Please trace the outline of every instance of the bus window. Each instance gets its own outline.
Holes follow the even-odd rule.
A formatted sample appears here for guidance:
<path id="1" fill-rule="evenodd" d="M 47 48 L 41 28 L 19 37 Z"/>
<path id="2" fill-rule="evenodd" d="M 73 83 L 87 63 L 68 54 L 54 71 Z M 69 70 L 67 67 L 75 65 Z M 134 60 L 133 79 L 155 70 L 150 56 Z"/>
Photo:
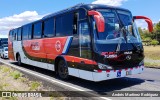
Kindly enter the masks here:
<path id="1" fill-rule="evenodd" d="M 32 39 L 32 24 L 31 24 L 29 25 L 28 26 L 28 39 Z"/>
<path id="2" fill-rule="evenodd" d="M 80 57 L 87 58 L 89 58 L 90 60 L 91 56 L 91 41 L 89 27 L 87 22 L 85 21 L 83 21 L 79 23 L 79 35 L 80 39 L 79 37 L 80 47 Z"/>
<path id="3" fill-rule="evenodd" d="M 34 24 L 33 37 L 34 39 L 38 39 L 41 38 L 42 34 L 42 24 L 43 23 L 39 22 L 35 24 Z"/>
<path id="4" fill-rule="evenodd" d="M 86 11 L 84 9 L 80 9 L 79 12 L 79 20 L 85 19 L 86 17 Z"/>
<path id="5" fill-rule="evenodd" d="M 17 38 L 17 29 L 15 29 L 13 35 L 13 40 L 16 41 L 17 40 L 16 36 Z"/>
<path id="6" fill-rule="evenodd" d="M 51 18 L 45 21 L 44 22 L 44 37 L 51 37 L 55 36 L 54 27 L 54 18 Z"/>
<path id="7" fill-rule="evenodd" d="M 69 36 L 73 34 L 73 15 L 71 12 L 70 14 L 66 14 L 62 16 L 57 17 L 56 20 L 56 36 Z"/>
<path id="8" fill-rule="evenodd" d="M 23 26 L 22 37 L 23 40 L 27 40 L 28 38 L 28 27 L 27 26 Z"/>
<path id="9" fill-rule="evenodd" d="M 18 31 L 17 35 L 18 34 L 17 36 L 17 40 L 20 41 L 21 41 L 21 28 L 19 28 Z"/>

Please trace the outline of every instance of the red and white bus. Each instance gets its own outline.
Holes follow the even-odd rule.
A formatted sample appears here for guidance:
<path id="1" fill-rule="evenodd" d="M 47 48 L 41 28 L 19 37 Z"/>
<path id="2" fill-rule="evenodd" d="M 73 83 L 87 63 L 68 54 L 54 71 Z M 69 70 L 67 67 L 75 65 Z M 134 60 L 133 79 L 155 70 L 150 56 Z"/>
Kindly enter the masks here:
<path id="1" fill-rule="evenodd" d="M 68 80 L 69 76 L 73 76 L 92 81 L 101 81 L 116 78 L 124 77 L 128 75 L 137 74 L 142 73 L 144 69 L 144 52 L 142 42 L 135 21 L 137 19 L 144 19 L 148 24 L 149 31 L 153 30 L 152 22 L 149 18 L 142 16 L 133 16 L 129 10 L 120 8 L 103 5 L 91 4 L 81 4 L 53 14 L 46 16 L 39 20 L 22 26 L 18 28 L 10 30 L 9 35 L 9 58 L 18 62 L 20 66 L 22 63 L 54 71 L 58 74 L 60 78 Z"/>

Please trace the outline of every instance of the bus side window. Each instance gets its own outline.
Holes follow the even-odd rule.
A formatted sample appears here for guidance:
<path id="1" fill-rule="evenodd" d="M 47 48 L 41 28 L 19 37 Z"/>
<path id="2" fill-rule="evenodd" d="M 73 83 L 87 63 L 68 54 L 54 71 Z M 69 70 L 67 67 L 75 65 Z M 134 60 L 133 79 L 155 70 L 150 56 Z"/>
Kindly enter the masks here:
<path id="1" fill-rule="evenodd" d="M 89 26 L 87 22 L 88 21 L 83 21 L 79 23 L 79 35 L 80 39 L 79 37 L 80 49 L 80 57 L 84 58 L 91 59 L 92 55 L 91 48 L 91 42 L 90 33 Z"/>
<path id="2" fill-rule="evenodd" d="M 21 41 L 21 35 L 22 37 L 21 32 L 21 28 L 19 28 L 17 34 L 18 34 L 17 37 L 17 41 Z"/>
<path id="3" fill-rule="evenodd" d="M 28 26 L 28 39 L 32 39 L 32 26 L 34 25 L 31 24 L 29 25 Z"/>
<path id="4" fill-rule="evenodd" d="M 36 39 L 40 39 L 42 35 L 42 24 L 43 23 L 39 22 L 35 24 L 34 23 L 33 32 L 33 38 Z"/>
<path id="5" fill-rule="evenodd" d="M 22 30 L 23 28 L 22 34 L 22 38 L 23 40 L 27 40 L 28 38 L 28 26 L 23 26 Z"/>
<path id="6" fill-rule="evenodd" d="M 79 24 L 79 28 L 80 38 L 80 42 L 81 46 L 90 48 L 91 39 L 90 38 L 90 34 L 89 27 L 87 22 L 83 22 Z"/>
<path id="7" fill-rule="evenodd" d="M 15 41 L 16 40 L 16 36 L 17 30 L 15 28 L 13 35 L 13 40 Z"/>
<path id="8" fill-rule="evenodd" d="M 86 14 L 87 15 L 85 10 L 81 8 L 82 9 L 79 9 L 78 13 L 79 11 L 79 20 L 82 20 L 86 18 Z"/>
<path id="9" fill-rule="evenodd" d="M 51 37 L 55 36 L 54 27 L 55 26 L 54 23 L 54 18 L 49 18 L 51 19 L 46 19 L 48 20 L 44 21 L 44 29 L 43 34 L 44 32 L 44 37 Z"/>
<path id="10" fill-rule="evenodd" d="M 69 36 L 73 34 L 73 13 L 69 13 L 59 16 L 56 17 L 56 36 L 60 36 L 58 37 L 65 36 Z"/>

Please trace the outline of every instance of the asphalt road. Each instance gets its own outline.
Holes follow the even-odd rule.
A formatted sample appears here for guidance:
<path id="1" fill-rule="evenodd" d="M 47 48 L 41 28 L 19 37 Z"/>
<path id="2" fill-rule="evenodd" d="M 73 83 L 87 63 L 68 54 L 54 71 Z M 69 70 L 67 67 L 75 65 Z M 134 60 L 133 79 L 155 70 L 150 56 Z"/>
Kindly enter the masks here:
<path id="1" fill-rule="evenodd" d="M 81 79 L 73 77 L 71 77 L 71 79 L 67 81 L 63 81 L 58 79 L 57 78 L 53 73 L 54 72 L 50 71 L 35 67 L 27 65 L 24 65 L 20 67 L 26 69 L 30 71 L 34 71 L 34 72 L 49 78 L 53 80 L 57 80 L 61 82 L 70 86 L 77 87 L 75 88 L 81 89 L 85 91 L 94 91 L 95 94 L 100 94 L 102 95 L 108 92 L 117 91 L 160 91 L 160 69 L 146 68 L 145 67 L 145 71 L 141 74 L 133 75 L 127 77 L 116 79 L 109 80 L 101 82 L 94 82 L 88 81 Z M 116 98 L 118 97 L 107 97 L 107 98 L 115 100 L 123 100 L 127 99 L 136 100 L 142 99 L 147 100 L 153 99 L 151 100 L 160 100 L 160 97 L 154 98 L 147 98 L 139 97 L 141 98 L 136 97 L 132 98 L 127 97 L 123 98 L 125 97 Z M 0 59 L 0 61 L 9 63 L 14 65 L 17 66 L 15 62 L 12 62 L 8 60 L 4 60 Z M 97 98 L 102 99 L 104 98 L 99 98 L 99 97 Z M 58 86 L 62 86 L 62 87 L 64 86 L 60 85 Z M 64 87 L 66 88 L 65 85 Z M 47 82 L 46 80 L 45 82 Z M 67 89 L 69 89 L 68 87 Z M 106 99 L 105 97 L 104 99 Z M 102 92 L 99 92 L 100 91 Z"/>

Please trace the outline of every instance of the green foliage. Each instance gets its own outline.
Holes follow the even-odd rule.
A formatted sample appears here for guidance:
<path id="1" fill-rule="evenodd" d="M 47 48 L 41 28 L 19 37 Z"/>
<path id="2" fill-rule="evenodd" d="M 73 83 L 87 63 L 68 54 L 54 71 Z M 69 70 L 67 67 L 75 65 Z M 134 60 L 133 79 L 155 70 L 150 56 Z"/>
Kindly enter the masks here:
<path id="1" fill-rule="evenodd" d="M 159 44 L 159 41 L 158 41 L 154 39 L 154 40 L 151 41 L 151 44 L 154 45 L 154 46 Z"/>
<path id="2" fill-rule="evenodd" d="M 155 31 L 160 32 L 160 22 L 156 24 L 154 28 Z"/>
<path id="3" fill-rule="evenodd" d="M 32 81 L 30 84 L 30 90 L 37 90 L 39 86 L 40 88 L 41 84 L 42 83 Z"/>
<path id="4" fill-rule="evenodd" d="M 154 29 L 152 33 L 149 32 L 148 30 L 145 29 L 141 29 L 140 27 L 138 29 L 141 36 L 142 40 L 144 42 L 145 45 L 149 45 L 152 44 L 152 45 L 156 45 L 160 43 L 160 22 L 154 25 Z M 157 40 L 157 41 L 152 41 L 152 40 Z M 159 41 L 157 42 L 157 41 Z M 159 42 L 159 43 L 158 43 Z"/>
<path id="5" fill-rule="evenodd" d="M 149 41 L 153 40 L 149 37 L 147 37 L 143 39 L 145 40 L 143 41 Z"/>
<path id="6" fill-rule="evenodd" d="M 23 76 L 22 75 L 19 71 L 14 71 L 10 73 L 11 77 L 12 75 L 14 79 L 18 79 Z"/>
<path id="7" fill-rule="evenodd" d="M 18 79 L 22 82 L 27 82 L 28 80 L 28 79 L 24 77 L 21 77 Z"/>
<path id="8" fill-rule="evenodd" d="M 4 67 L 4 65 L 1 69 L 3 73 L 11 72 L 9 71 L 12 70 L 8 67 Z"/>

